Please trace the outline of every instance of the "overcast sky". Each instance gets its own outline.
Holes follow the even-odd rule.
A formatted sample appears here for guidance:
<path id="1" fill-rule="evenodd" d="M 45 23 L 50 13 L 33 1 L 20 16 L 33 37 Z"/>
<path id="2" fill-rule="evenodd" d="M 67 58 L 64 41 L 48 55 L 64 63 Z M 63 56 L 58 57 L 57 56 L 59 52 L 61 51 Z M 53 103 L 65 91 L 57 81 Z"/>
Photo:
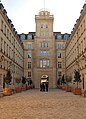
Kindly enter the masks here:
<path id="1" fill-rule="evenodd" d="M 9 17 L 12 21 L 12 22 L 18 33 L 23 33 L 34 32 L 35 30 L 35 15 L 39 15 L 38 14 L 40 10 L 40 9 L 44 8 L 44 7 L 50 11 L 51 15 L 54 15 L 54 32 L 71 33 L 72 30 L 76 21 L 79 17 L 80 16 L 80 12 L 85 2 L 85 0 L 45 0 L 45 6 L 44 4 L 44 0 L 1 0 L 1 2 L 2 2 L 4 6 L 7 11 L 8 18 Z"/>

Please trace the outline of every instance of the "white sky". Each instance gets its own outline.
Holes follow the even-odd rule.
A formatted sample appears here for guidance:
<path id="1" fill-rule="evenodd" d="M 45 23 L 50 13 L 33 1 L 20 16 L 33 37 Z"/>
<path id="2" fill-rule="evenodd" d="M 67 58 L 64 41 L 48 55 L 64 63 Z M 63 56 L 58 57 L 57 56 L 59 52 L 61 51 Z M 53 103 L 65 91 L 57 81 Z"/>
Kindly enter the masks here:
<path id="1" fill-rule="evenodd" d="M 18 33 L 25 33 L 27 34 L 29 32 L 34 32 L 35 30 L 35 15 L 39 15 L 38 14 L 40 10 L 40 9 L 44 8 L 44 0 L 1 0 L 2 4 L 3 2 L 4 7 L 7 11 L 8 18 L 9 17 L 12 21 L 12 22 Z M 71 33 L 72 30 L 76 21 L 79 17 L 80 16 L 80 12 L 85 2 L 85 0 L 45 0 L 45 8 L 49 10 L 52 16 L 53 14 L 54 16 L 54 32 Z"/>

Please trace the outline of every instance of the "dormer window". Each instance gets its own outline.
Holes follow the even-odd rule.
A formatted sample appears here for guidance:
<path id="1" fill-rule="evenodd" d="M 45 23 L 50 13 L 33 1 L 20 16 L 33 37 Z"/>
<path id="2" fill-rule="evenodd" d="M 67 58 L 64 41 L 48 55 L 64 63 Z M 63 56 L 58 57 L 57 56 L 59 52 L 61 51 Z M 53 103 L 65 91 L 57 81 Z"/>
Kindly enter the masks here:
<path id="1" fill-rule="evenodd" d="M 62 39 L 62 36 L 61 35 L 57 35 L 57 39 L 60 40 Z"/>
<path id="2" fill-rule="evenodd" d="M 25 35 L 23 33 L 21 36 L 21 40 L 25 40 Z"/>
<path id="3" fill-rule="evenodd" d="M 64 40 L 68 40 L 69 36 L 70 35 L 66 34 L 64 36 Z"/>
<path id="4" fill-rule="evenodd" d="M 28 38 L 26 39 L 31 40 L 32 39 L 32 35 L 28 35 Z"/>

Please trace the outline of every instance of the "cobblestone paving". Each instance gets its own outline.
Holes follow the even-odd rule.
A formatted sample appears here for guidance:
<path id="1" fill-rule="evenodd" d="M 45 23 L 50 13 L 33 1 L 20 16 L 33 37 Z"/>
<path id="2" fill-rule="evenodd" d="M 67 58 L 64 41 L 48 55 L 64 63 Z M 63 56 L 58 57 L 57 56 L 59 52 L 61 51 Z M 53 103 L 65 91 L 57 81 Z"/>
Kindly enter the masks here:
<path id="1" fill-rule="evenodd" d="M 50 92 L 41 92 L 37 89 L 33 89 L 24 92 L 15 94 L 11 96 L 6 96 L 2 98 L 0 98 L 0 119 L 86 119 L 86 98 L 82 97 L 84 96 L 73 95 L 72 93 L 63 91 L 58 89 L 53 89 L 48 91 Z"/>

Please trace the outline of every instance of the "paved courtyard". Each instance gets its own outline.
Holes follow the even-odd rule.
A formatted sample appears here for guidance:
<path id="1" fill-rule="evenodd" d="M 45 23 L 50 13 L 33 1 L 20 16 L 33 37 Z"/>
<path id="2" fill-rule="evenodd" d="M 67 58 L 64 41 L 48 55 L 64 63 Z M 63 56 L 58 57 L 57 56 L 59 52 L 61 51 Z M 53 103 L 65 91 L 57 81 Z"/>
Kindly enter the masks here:
<path id="1" fill-rule="evenodd" d="M 81 96 L 71 94 L 73 93 L 63 91 L 58 89 L 53 89 L 48 91 L 50 92 L 41 92 L 37 89 L 33 89 L 24 92 L 15 94 L 11 96 L 6 96 L 2 98 L 0 98 L 0 119 L 86 119 L 86 98 L 85 98 Z"/>

